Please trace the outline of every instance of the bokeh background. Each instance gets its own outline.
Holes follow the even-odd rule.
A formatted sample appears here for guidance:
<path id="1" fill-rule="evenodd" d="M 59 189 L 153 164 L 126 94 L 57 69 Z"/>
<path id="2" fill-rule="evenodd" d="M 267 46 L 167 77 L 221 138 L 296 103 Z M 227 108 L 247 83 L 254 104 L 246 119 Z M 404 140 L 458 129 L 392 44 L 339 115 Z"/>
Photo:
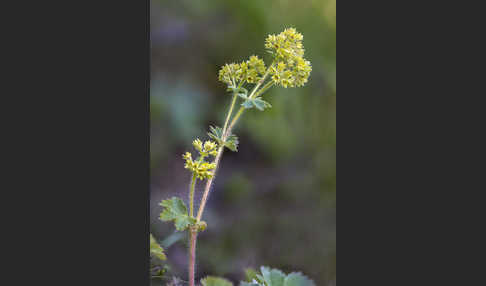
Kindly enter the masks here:
<path id="1" fill-rule="evenodd" d="M 334 285 L 336 275 L 336 84 L 336 0 L 247 0 L 239 1 L 217 0 L 207 1 L 179 0 L 175 1 L 151 0 L 151 41 L 152 45 L 150 98 L 151 118 L 151 231 L 166 249 L 171 274 L 186 279 L 187 256 L 186 239 L 183 234 L 175 232 L 172 225 L 157 220 L 161 209 L 158 202 L 174 195 L 187 199 L 190 175 L 184 168 L 181 156 L 185 151 L 194 151 L 190 143 L 197 137 L 207 140 L 208 125 L 223 125 L 224 116 L 231 99 L 224 85 L 217 80 L 218 69 L 226 63 L 244 61 L 253 53 L 265 58 L 268 65 L 269 56 L 264 49 L 264 40 L 268 34 L 277 34 L 287 27 L 294 27 L 304 35 L 305 58 L 311 61 L 313 68 L 308 84 L 302 88 L 288 88 L 275 87 L 263 96 L 274 107 L 263 112 L 252 109 L 246 112 L 233 132 L 241 139 L 237 154 L 226 149 L 204 216 L 209 228 L 199 235 L 197 251 L 197 278 L 209 275 L 223 276 L 235 282 L 244 278 L 244 268 L 264 265 L 279 268 L 286 272 L 301 271 L 316 281 L 316 285 Z M 196 202 L 202 195 L 203 183 L 199 183 L 196 193 Z"/>

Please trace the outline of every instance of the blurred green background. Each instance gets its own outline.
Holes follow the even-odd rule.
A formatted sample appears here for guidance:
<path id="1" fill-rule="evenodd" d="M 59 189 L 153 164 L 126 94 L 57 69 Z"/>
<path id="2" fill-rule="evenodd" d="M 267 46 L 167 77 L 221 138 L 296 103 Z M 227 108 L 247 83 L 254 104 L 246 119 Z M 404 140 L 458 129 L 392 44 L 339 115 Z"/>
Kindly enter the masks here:
<path id="1" fill-rule="evenodd" d="M 175 232 L 172 225 L 158 220 L 160 200 L 176 195 L 187 200 L 190 173 L 185 170 L 181 154 L 192 150 L 191 141 L 197 137 L 207 140 L 208 125 L 223 125 L 224 116 L 231 99 L 224 84 L 217 81 L 218 69 L 226 63 L 243 61 L 253 54 L 263 57 L 268 65 L 269 56 L 264 49 L 264 40 L 268 34 L 278 34 L 286 27 L 294 27 L 304 35 L 305 58 L 311 61 L 313 69 L 306 87 L 285 89 L 276 86 L 263 96 L 274 107 L 263 112 L 252 109 L 246 112 L 233 132 L 240 138 L 239 153 L 225 151 L 204 216 L 209 228 L 199 236 L 197 251 L 197 279 L 209 274 L 223 276 L 235 282 L 244 278 L 244 268 L 264 265 L 279 268 L 286 272 L 301 271 L 316 281 L 316 285 L 334 285 L 336 277 L 336 167 L 336 4 L 335 0 L 294 0 L 197 1 L 183 0 L 173 1 L 151 0 L 151 40 L 152 46 L 151 71 L 151 232 L 167 249 L 171 274 L 186 279 L 187 258 L 185 237 Z M 197 203 L 202 195 L 203 184 L 199 183 L 196 193 Z"/>

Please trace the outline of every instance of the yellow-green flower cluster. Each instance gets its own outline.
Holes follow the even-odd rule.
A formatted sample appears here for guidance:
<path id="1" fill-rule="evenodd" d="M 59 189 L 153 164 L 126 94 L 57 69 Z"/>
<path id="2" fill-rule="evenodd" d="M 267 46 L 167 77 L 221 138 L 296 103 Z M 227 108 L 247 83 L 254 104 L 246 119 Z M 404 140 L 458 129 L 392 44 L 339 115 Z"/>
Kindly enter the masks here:
<path id="1" fill-rule="evenodd" d="M 215 142 L 208 140 L 203 144 L 201 140 L 197 139 L 193 141 L 193 145 L 200 155 L 197 160 L 193 160 L 190 152 L 183 153 L 183 158 L 186 162 L 184 167 L 192 172 L 197 178 L 201 180 L 208 179 L 212 178 L 214 174 L 214 170 L 216 166 L 215 163 L 209 163 L 203 160 L 209 156 L 217 156 L 217 145 Z"/>
<path id="2" fill-rule="evenodd" d="M 227 64 L 222 67 L 219 72 L 219 79 L 220 81 L 225 83 L 229 86 L 236 86 L 236 82 L 241 75 L 241 72 L 240 65 L 235 63 L 230 63 L 232 64 Z"/>
<path id="3" fill-rule="evenodd" d="M 310 62 L 304 59 L 304 50 L 302 42 L 303 38 L 302 34 L 298 33 L 294 28 L 289 28 L 277 35 L 269 35 L 266 40 L 265 47 L 274 57 L 276 64 L 270 68 L 270 72 L 272 79 L 275 83 L 284 87 L 297 87 L 302 86 L 306 83 L 312 69 Z"/>
<path id="4" fill-rule="evenodd" d="M 259 80 L 260 80 L 266 70 L 266 68 L 263 60 L 258 58 L 258 56 L 252 55 L 249 60 L 240 64 L 240 67 L 242 71 L 242 79 L 249 83 L 255 83 Z"/>
<path id="5" fill-rule="evenodd" d="M 229 86 L 235 87 L 243 80 L 249 83 L 256 83 L 262 77 L 266 70 L 265 65 L 263 60 L 258 58 L 258 56 L 253 55 L 248 60 L 241 63 L 240 64 L 236 63 L 227 64 L 222 67 L 219 72 L 219 80 L 225 83 Z"/>
<path id="6" fill-rule="evenodd" d="M 197 139 L 193 141 L 193 145 L 196 150 L 200 153 L 201 157 L 205 158 L 206 157 L 210 155 L 215 156 L 217 155 L 217 143 L 214 142 L 210 140 L 206 141 L 205 140 L 204 146 L 201 140 Z"/>

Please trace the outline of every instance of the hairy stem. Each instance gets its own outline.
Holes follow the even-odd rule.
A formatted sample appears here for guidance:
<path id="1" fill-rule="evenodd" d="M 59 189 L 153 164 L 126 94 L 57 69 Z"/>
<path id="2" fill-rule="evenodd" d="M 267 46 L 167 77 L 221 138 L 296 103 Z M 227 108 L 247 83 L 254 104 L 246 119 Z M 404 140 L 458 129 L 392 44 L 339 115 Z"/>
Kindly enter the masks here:
<path id="1" fill-rule="evenodd" d="M 189 286 L 194 286 L 195 266 L 196 249 L 197 233 L 197 229 L 190 229 L 190 241 L 189 264 Z M 202 216 L 202 212 L 205 206 L 209 192 L 210 187 L 215 175 L 208 180 L 205 189 L 201 202 L 198 213 L 197 220 L 199 222 Z M 191 217 L 193 216 L 194 200 L 195 179 L 196 179 L 194 174 L 191 184 L 190 197 L 190 213 Z M 223 134 L 225 134 L 225 129 L 226 129 L 238 96 L 234 93 L 230 108 L 226 117 L 226 121 L 223 130 Z M 215 164 L 216 166 L 213 172 L 216 174 L 217 167 L 220 159 L 224 150 L 224 146 L 220 146 L 217 154 L 215 160 Z M 242 80 L 239 87 L 243 84 Z M 225 140 L 226 138 L 222 139 Z"/>
<path id="2" fill-rule="evenodd" d="M 195 267 L 196 247 L 197 235 L 197 231 L 191 228 L 190 233 L 190 242 L 189 263 L 189 269 L 188 267 L 189 274 L 189 286 L 194 286 L 195 280 Z"/>
<path id="3" fill-rule="evenodd" d="M 270 81 L 268 82 L 257 92 L 256 92 L 254 96 L 255 98 L 261 95 L 262 94 L 276 83 L 272 82 L 274 81 Z"/>
<path id="4" fill-rule="evenodd" d="M 219 162 L 224 150 L 224 146 L 221 146 L 218 150 L 218 152 L 214 162 L 216 166 L 214 169 L 213 174 L 214 174 L 212 178 L 208 179 L 206 183 L 204 193 L 202 198 L 201 201 L 197 217 L 197 219 L 198 223 L 201 219 L 209 193 L 211 186 L 213 180 L 214 180 L 219 163 Z"/>
<path id="5" fill-rule="evenodd" d="M 194 173 L 191 180 L 189 196 L 190 212 L 190 217 L 193 217 L 194 215 L 194 198 L 196 179 L 196 174 Z"/>
<path id="6" fill-rule="evenodd" d="M 233 119 L 226 133 L 229 134 L 239 118 L 241 116 L 245 109 L 244 107 L 241 107 L 236 114 Z M 226 137 L 226 134 L 225 135 Z"/>
<path id="7" fill-rule="evenodd" d="M 224 131 L 227 127 L 229 120 L 233 111 L 234 106 L 236 102 L 237 96 L 236 92 L 233 96 L 232 102 L 230 106 L 230 108 L 227 114 L 225 122 L 223 129 L 223 133 Z"/>

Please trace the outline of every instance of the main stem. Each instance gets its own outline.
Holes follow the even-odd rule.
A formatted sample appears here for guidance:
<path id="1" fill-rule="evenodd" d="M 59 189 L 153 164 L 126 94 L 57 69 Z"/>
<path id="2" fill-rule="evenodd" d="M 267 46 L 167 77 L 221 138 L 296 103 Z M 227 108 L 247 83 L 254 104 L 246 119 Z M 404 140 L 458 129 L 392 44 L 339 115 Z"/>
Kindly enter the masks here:
<path id="1" fill-rule="evenodd" d="M 191 227 L 190 232 L 190 237 L 189 241 L 190 245 L 189 258 L 189 286 L 194 286 L 195 280 L 195 265 L 197 234 L 197 230 Z M 191 181 L 190 194 L 190 216 L 193 217 L 194 215 L 194 194 L 196 177 L 194 174 Z M 227 127 L 230 118 L 233 111 L 234 106 L 238 95 L 234 94 L 230 108 L 226 117 L 223 133 L 224 135 L 224 131 Z M 224 146 L 219 148 L 215 161 L 216 166 L 218 166 L 218 163 L 223 151 Z M 205 192 L 203 196 L 202 203 L 205 204 L 207 197 L 207 192 Z M 200 216 L 198 215 L 197 221 L 200 222 Z M 215 167 L 214 174 L 216 171 Z"/>
<path id="2" fill-rule="evenodd" d="M 195 255 L 196 247 L 197 231 L 195 231 L 192 227 L 190 230 L 190 240 L 189 263 L 189 270 L 188 268 L 189 274 L 189 282 L 190 286 L 194 286 L 195 266 Z M 197 178 L 196 179 L 196 174 L 193 174 L 191 181 L 189 195 L 190 213 L 190 217 L 194 217 L 194 200 L 195 186 Z"/>
<path id="3" fill-rule="evenodd" d="M 190 242 L 189 263 L 189 270 L 188 268 L 189 274 L 189 284 L 190 286 L 194 286 L 195 278 L 195 268 L 196 248 L 197 234 L 197 230 L 196 230 L 192 228 L 190 230 Z"/>
<path id="4" fill-rule="evenodd" d="M 219 162 L 224 150 L 224 146 L 221 146 L 218 150 L 218 152 L 214 162 L 216 167 L 214 169 L 213 174 L 214 174 L 212 178 L 208 179 L 206 184 L 205 186 L 205 190 L 202 198 L 197 217 L 197 221 L 199 222 L 201 220 L 203 212 L 209 193 L 210 188 L 213 181 L 215 177 Z M 223 134 L 225 134 L 225 131 L 223 131 Z"/>

